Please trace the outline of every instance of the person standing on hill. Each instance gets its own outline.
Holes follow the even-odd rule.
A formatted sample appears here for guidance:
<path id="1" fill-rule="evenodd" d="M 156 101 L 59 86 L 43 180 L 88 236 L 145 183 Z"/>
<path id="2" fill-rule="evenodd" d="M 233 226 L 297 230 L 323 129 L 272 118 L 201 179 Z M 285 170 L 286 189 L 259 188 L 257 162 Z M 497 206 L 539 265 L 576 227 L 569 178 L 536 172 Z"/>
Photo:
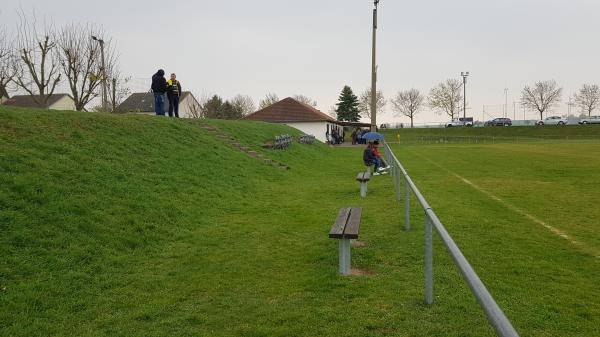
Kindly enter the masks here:
<path id="1" fill-rule="evenodd" d="M 152 82 L 151 89 L 154 94 L 154 107 L 156 115 L 161 116 L 165 116 L 164 105 L 164 96 L 167 88 L 167 84 L 166 80 L 164 76 L 165 73 L 163 69 L 159 69 L 152 77 Z"/>
<path id="2" fill-rule="evenodd" d="M 179 109 L 179 104 L 181 93 L 181 87 L 180 83 L 176 78 L 176 74 L 172 73 L 170 78 L 167 82 L 167 95 L 169 103 L 169 112 L 168 110 L 169 117 L 173 117 L 173 112 L 176 118 L 180 118 L 178 113 Z"/>

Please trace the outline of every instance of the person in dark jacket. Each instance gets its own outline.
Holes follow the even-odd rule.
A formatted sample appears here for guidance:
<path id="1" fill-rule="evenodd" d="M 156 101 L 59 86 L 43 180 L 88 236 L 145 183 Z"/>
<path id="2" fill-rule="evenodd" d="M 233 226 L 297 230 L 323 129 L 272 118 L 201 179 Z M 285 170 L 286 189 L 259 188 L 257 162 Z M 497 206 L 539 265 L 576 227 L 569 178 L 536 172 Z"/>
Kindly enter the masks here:
<path id="1" fill-rule="evenodd" d="M 173 112 L 176 118 L 179 118 L 178 112 L 179 110 L 179 104 L 181 93 L 181 87 L 180 83 L 176 78 L 176 74 L 172 73 L 170 78 L 167 82 L 167 96 L 169 103 L 169 112 L 168 110 L 169 117 L 173 117 Z"/>
<path id="2" fill-rule="evenodd" d="M 159 69 L 156 74 L 152 75 L 152 83 L 151 88 L 154 95 L 154 106 L 156 115 L 163 116 L 165 115 L 164 106 L 164 99 L 165 93 L 167 89 L 167 84 L 166 80 L 164 76 L 165 73 L 163 69 Z"/>
<path id="3" fill-rule="evenodd" d="M 369 142 L 363 153 L 363 160 L 365 165 L 368 166 L 374 165 L 374 169 L 373 174 L 374 175 L 386 174 L 388 169 L 380 156 L 378 156 L 378 152 L 377 148 L 378 142 L 376 141 L 374 142 Z"/>

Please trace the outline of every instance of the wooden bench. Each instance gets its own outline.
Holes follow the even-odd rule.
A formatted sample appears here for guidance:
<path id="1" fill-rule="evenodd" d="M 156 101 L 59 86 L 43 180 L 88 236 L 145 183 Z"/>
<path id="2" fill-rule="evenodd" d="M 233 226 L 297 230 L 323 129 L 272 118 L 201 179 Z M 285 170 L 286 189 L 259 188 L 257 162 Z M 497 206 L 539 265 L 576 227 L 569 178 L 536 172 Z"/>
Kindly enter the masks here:
<path id="1" fill-rule="evenodd" d="M 368 186 L 367 186 L 371 176 L 370 172 L 366 171 L 368 172 L 359 172 L 357 175 L 356 180 L 360 182 L 360 194 L 362 198 L 366 197 Z"/>
<path id="2" fill-rule="evenodd" d="M 362 208 L 341 208 L 336 220 L 331 229 L 329 234 L 329 238 L 339 239 L 339 272 L 343 275 L 349 275 L 350 273 L 351 262 L 350 245 L 350 240 L 358 239 L 360 225 L 362 212 Z"/>

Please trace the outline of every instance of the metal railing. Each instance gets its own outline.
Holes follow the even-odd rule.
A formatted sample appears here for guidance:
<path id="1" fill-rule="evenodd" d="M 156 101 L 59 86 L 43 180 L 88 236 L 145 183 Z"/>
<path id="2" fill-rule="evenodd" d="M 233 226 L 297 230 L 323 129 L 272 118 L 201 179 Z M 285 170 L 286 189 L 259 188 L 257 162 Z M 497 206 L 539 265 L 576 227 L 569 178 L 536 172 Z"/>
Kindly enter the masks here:
<path id="1" fill-rule="evenodd" d="M 433 303 L 433 227 L 436 230 L 460 271 L 463 277 L 485 313 L 489 321 L 494 328 L 498 336 L 505 337 L 518 337 L 519 335 L 484 285 L 432 209 L 410 177 L 387 143 L 385 143 L 385 153 L 392 167 L 392 173 L 397 201 L 401 201 L 400 183 L 400 175 L 403 175 L 404 181 L 405 230 L 410 230 L 410 194 L 411 190 L 424 210 L 425 226 L 425 301 L 428 305 Z"/>

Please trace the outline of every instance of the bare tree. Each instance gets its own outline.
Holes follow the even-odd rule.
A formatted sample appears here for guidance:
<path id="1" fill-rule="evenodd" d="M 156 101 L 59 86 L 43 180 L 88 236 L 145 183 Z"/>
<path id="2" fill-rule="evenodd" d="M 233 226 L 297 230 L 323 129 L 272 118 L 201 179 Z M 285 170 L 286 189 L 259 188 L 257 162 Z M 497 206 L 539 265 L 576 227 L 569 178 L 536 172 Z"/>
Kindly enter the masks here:
<path id="1" fill-rule="evenodd" d="M 540 119 L 543 119 L 543 113 L 549 108 L 559 103 L 561 99 L 562 88 L 559 88 L 555 80 L 551 80 L 536 82 L 533 87 L 525 86 L 522 93 L 521 103 L 523 107 L 537 110 L 540 114 Z"/>
<path id="2" fill-rule="evenodd" d="M 115 51 L 114 45 L 111 40 L 107 42 L 105 42 L 105 59 L 107 83 L 107 93 L 109 109 L 113 112 L 117 112 L 117 108 L 131 93 L 131 89 L 129 86 L 132 80 L 132 76 L 124 76 L 119 67 L 118 57 Z"/>
<path id="3" fill-rule="evenodd" d="M 410 118 L 411 122 L 411 128 L 413 128 L 413 122 L 414 116 L 421 108 L 425 98 L 418 89 L 412 89 L 398 92 L 395 98 L 391 100 L 392 104 L 393 110 L 400 114 Z"/>
<path id="4" fill-rule="evenodd" d="M 371 118 L 371 89 L 367 88 L 360 94 L 358 108 L 362 116 L 365 117 Z M 384 112 L 384 108 L 387 102 L 381 90 L 377 90 L 376 97 L 376 110 L 378 115 L 383 114 Z"/>
<path id="5" fill-rule="evenodd" d="M 0 100 L 4 95 L 8 95 L 9 88 L 9 84 L 13 81 L 15 74 L 14 68 L 12 65 L 14 61 L 13 42 L 9 40 L 8 35 L 4 26 L 0 27 Z"/>
<path id="6" fill-rule="evenodd" d="M 254 112 L 255 108 L 254 102 L 250 96 L 238 94 L 231 99 L 230 102 L 234 111 L 238 112 L 241 118 L 242 117 Z"/>
<path id="7" fill-rule="evenodd" d="M 132 78 L 131 76 L 123 77 L 120 72 L 115 73 L 113 72 L 110 76 L 107 86 L 109 103 L 112 112 L 117 112 L 117 107 L 131 94 L 131 90 L 129 86 Z"/>
<path id="8" fill-rule="evenodd" d="M 46 106 L 49 98 L 53 93 L 61 79 L 59 58 L 55 31 L 52 23 L 44 22 L 43 27 L 39 28 L 34 14 L 31 21 L 27 17 L 23 11 L 18 12 L 20 21 L 17 30 L 16 49 L 15 62 L 13 62 L 13 70 L 15 73 L 14 81 L 17 86 L 29 94 L 38 105 L 42 106 Z"/>
<path id="9" fill-rule="evenodd" d="M 460 111 L 462 99 L 462 91 L 461 93 L 462 84 L 459 80 L 453 79 L 448 79 L 445 81 L 440 83 L 431 89 L 428 98 L 428 105 L 438 113 L 438 114 L 445 113 L 453 119 L 455 115 Z"/>
<path id="10" fill-rule="evenodd" d="M 297 101 L 304 104 L 315 107 L 317 106 L 317 102 L 311 98 L 303 95 L 296 95 L 292 97 Z"/>
<path id="11" fill-rule="evenodd" d="M 587 112 L 588 116 L 589 117 L 593 111 L 597 108 L 600 101 L 600 87 L 596 84 L 584 84 L 582 88 L 574 96 L 576 104 L 580 106 L 583 111 Z"/>
<path id="12" fill-rule="evenodd" d="M 95 27 L 72 24 L 67 26 L 63 27 L 58 38 L 58 44 L 60 52 L 60 64 L 63 72 L 68 82 L 71 93 L 75 104 L 76 110 L 82 111 L 91 100 L 98 96 L 97 89 L 101 83 L 102 77 L 100 57 L 100 44 L 92 40 L 90 36 L 101 36 L 101 30 Z"/>
<path id="13" fill-rule="evenodd" d="M 268 93 L 264 99 L 260 100 L 259 105 L 259 110 L 260 110 L 269 106 L 279 101 L 279 100 L 278 96 L 274 93 Z"/>

